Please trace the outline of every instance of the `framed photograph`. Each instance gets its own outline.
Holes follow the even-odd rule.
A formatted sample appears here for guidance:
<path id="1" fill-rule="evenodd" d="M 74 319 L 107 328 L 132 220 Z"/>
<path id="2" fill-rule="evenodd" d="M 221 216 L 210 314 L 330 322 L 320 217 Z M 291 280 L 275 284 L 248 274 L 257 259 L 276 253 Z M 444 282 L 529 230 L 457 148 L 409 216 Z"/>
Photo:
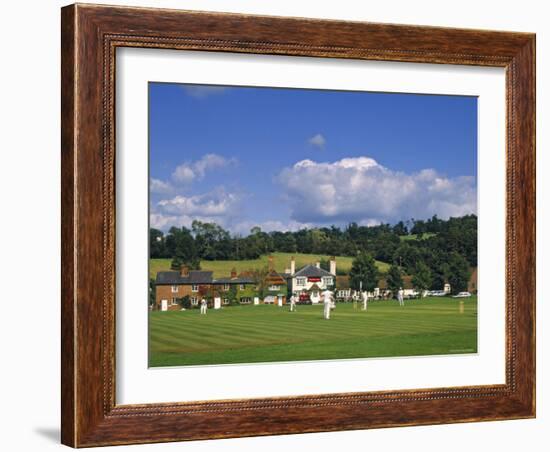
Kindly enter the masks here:
<path id="1" fill-rule="evenodd" d="M 75 4 L 62 8 L 62 443 L 79 447 L 525 418 L 535 417 L 535 38 L 534 34 Z"/>

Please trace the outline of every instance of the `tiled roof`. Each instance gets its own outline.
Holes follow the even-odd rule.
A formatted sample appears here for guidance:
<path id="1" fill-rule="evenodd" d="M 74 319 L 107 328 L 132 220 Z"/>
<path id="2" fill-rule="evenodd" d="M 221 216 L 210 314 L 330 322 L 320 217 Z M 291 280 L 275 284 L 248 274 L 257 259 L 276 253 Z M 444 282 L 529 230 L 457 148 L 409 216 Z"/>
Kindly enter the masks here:
<path id="1" fill-rule="evenodd" d="M 194 284 L 204 284 L 212 281 L 212 277 L 213 273 L 212 271 L 190 271 L 189 274 L 189 283 Z"/>
<path id="2" fill-rule="evenodd" d="M 156 283 L 158 285 L 162 285 L 164 284 L 169 285 L 192 284 L 211 284 L 213 280 L 212 277 L 213 271 L 200 271 L 194 270 L 190 271 L 188 276 L 182 276 L 178 271 L 157 272 Z"/>
<path id="3" fill-rule="evenodd" d="M 268 274 L 265 279 L 265 281 L 269 284 L 274 284 L 272 285 L 281 284 L 286 284 L 285 278 L 274 270 L 273 270 L 268 273 Z"/>
<path id="4" fill-rule="evenodd" d="M 215 284 L 231 284 L 229 283 L 238 284 L 250 284 L 254 283 L 254 279 L 245 277 L 241 277 L 233 278 L 227 277 L 225 278 L 218 278 L 213 280 L 212 283 Z"/>
<path id="5" fill-rule="evenodd" d="M 181 276 L 179 272 L 174 271 L 157 272 L 156 283 L 158 285 L 181 285 L 204 284 L 251 284 L 255 282 L 252 278 L 245 276 L 240 276 L 236 278 L 232 278 L 228 277 L 215 279 L 212 278 L 213 272 L 211 271 L 190 271 L 188 276 Z"/>
<path id="6" fill-rule="evenodd" d="M 301 269 L 292 276 L 297 277 L 301 277 L 299 276 L 308 277 L 315 277 L 330 276 L 334 276 L 329 272 L 321 268 L 317 267 L 314 265 L 307 265 Z"/>

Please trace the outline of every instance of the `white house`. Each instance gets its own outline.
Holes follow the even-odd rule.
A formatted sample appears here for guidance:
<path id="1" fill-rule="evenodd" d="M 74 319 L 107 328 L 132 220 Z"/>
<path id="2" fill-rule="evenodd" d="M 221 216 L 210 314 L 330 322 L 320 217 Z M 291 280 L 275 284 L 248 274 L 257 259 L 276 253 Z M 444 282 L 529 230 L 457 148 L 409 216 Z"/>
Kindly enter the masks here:
<path id="1" fill-rule="evenodd" d="M 321 294 L 325 289 L 334 290 L 335 286 L 336 268 L 336 261 L 334 257 L 330 261 L 330 271 L 323 270 L 318 262 L 314 265 L 308 265 L 296 272 L 295 269 L 295 261 L 293 257 L 291 261 L 289 284 L 290 290 L 293 294 L 298 295 L 300 301 L 311 300 L 312 304 L 320 303 Z"/>

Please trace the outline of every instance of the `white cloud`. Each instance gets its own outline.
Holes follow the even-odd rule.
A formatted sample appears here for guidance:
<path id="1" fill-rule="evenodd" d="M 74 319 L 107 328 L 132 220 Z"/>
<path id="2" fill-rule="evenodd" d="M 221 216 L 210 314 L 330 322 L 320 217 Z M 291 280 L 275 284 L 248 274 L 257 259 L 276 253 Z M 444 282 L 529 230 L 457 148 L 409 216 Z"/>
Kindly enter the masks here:
<path id="1" fill-rule="evenodd" d="M 173 226 L 177 227 L 188 226 L 180 221 L 176 216 L 170 216 L 157 213 L 150 213 L 150 227 L 161 230 L 166 230 Z"/>
<path id="2" fill-rule="evenodd" d="M 236 161 L 234 158 L 230 159 L 226 159 L 226 158 L 217 154 L 206 154 L 199 160 L 194 163 L 194 168 L 195 172 L 200 178 L 204 177 L 205 173 L 210 170 L 214 169 L 221 168 L 234 164 Z"/>
<path id="3" fill-rule="evenodd" d="M 189 227 L 194 219 L 205 222 L 214 222 L 224 227 L 233 223 L 239 211 L 239 206 L 241 199 L 241 195 L 226 192 L 222 187 L 207 193 L 188 196 L 179 194 L 171 198 L 162 200 L 151 206 L 150 221 L 151 226 L 160 229 L 164 229 L 174 226 L 184 226 Z"/>
<path id="4" fill-rule="evenodd" d="M 228 193 L 223 190 L 217 190 L 206 194 L 187 196 L 179 195 L 167 200 L 162 200 L 157 203 L 158 209 L 162 212 L 170 214 L 185 215 L 214 216 L 224 216 L 228 215 L 238 202 L 239 198 L 236 194 Z"/>
<path id="5" fill-rule="evenodd" d="M 186 93 L 191 96 L 198 99 L 202 99 L 208 97 L 212 95 L 216 95 L 224 93 L 228 89 L 227 87 L 219 86 L 195 85 L 191 85 L 189 86 L 185 86 L 183 87 Z"/>
<path id="6" fill-rule="evenodd" d="M 150 227 L 165 231 L 170 229 L 172 227 L 182 227 L 191 228 L 193 220 L 211 223 L 213 222 L 223 226 L 219 219 L 208 217 L 181 215 L 168 215 L 160 213 L 150 213 Z"/>
<path id="7" fill-rule="evenodd" d="M 151 227 L 165 230 L 172 226 L 190 226 L 193 220 L 198 220 L 208 222 L 215 222 L 222 226 L 232 223 L 240 201 L 241 195 L 226 192 L 222 187 L 206 193 L 190 195 L 188 193 L 191 183 L 204 179 L 210 171 L 223 168 L 237 163 L 235 158 L 226 158 L 217 154 L 207 154 L 198 160 L 182 164 L 175 168 L 169 180 L 165 181 L 152 178 L 150 184 L 150 192 L 155 195 L 151 206 L 150 221 Z"/>
<path id="8" fill-rule="evenodd" d="M 187 185 L 194 181 L 203 179 L 208 171 L 230 166 L 236 163 L 236 159 L 233 158 L 229 159 L 217 154 L 210 153 L 205 155 L 200 159 L 194 162 L 188 162 L 177 166 L 172 175 L 174 182 Z"/>
<path id="9" fill-rule="evenodd" d="M 177 167 L 172 174 L 172 179 L 176 182 L 184 184 L 190 184 L 196 177 L 195 173 L 189 164 L 182 164 Z"/>
<path id="10" fill-rule="evenodd" d="M 304 160 L 296 163 L 293 167 L 284 169 L 278 178 L 284 189 L 285 198 L 291 207 L 291 218 L 299 222 L 332 223 L 355 221 L 365 224 L 396 221 L 411 218 L 425 218 L 436 214 L 440 217 L 458 216 L 476 212 L 476 188 L 474 178 L 468 176 L 448 178 L 431 169 L 409 174 L 385 168 L 370 157 L 345 158 L 331 163 L 321 163 L 310 160 Z"/>
<path id="11" fill-rule="evenodd" d="M 152 178 L 150 182 L 150 191 L 151 193 L 160 194 L 164 194 L 173 192 L 174 189 L 172 185 L 168 182 L 167 182 L 157 179 Z"/>
<path id="12" fill-rule="evenodd" d="M 313 146 L 323 149 L 326 143 L 326 140 L 322 134 L 319 133 L 309 138 L 308 143 Z"/>

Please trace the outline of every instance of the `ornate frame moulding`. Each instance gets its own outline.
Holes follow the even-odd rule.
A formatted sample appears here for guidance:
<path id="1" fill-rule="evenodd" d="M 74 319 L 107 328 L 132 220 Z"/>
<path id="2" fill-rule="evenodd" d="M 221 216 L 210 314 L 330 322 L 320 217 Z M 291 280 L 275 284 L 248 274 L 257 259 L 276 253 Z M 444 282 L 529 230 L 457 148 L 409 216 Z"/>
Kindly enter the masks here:
<path id="1" fill-rule="evenodd" d="M 230 14 L 76 4 L 62 8 L 62 419 L 62 443 L 75 447 L 187 440 L 506 419 L 530 418 L 535 416 L 535 34 Z M 506 71 L 506 384 L 497 385 L 315 395 L 307 396 L 118 406 L 115 402 L 115 85 L 116 48 L 136 47 L 409 62 L 503 67 Z M 330 415 L 334 421 L 330 427 L 310 421 Z"/>

